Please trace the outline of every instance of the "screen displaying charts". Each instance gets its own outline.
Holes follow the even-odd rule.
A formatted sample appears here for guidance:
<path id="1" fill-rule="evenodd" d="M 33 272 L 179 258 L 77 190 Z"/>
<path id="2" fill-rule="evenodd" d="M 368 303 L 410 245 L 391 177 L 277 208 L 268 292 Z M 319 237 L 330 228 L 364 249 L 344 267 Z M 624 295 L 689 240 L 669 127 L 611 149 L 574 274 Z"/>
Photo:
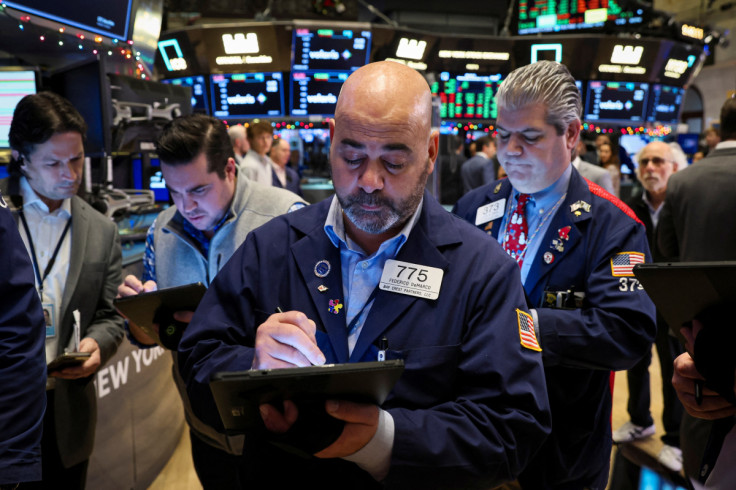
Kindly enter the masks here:
<path id="1" fill-rule="evenodd" d="M 0 148 L 9 148 L 9 141 L 8 136 L 15 108 L 17 104 L 25 95 L 36 94 L 36 72 L 32 70 L 26 70 L 6 71 L 0 70 Z"/>
<path id="2" fill-rule="evenodd" d="M 671 124 L 677 122 L 679 117 L 679 112 L 684 92 L 683 88 L 657 84 L 652 85 L 652 92 L 650 96 L 651 101 L 650 108 L 647 115 L 647 121 Z"/>
<path id="3" fill-rule="evenodd" d="M 207 113 L 208 111 L 207 95 L 206 84 L 204 76 L 190 76 L 192 77 L 187 77 L 164 80 L 161 81 L 164 83 L 191 87 L 192 91 L 192 111 L 200 113 Z"/>
<path id="4" fill-rule="evenodd" d="M 589 81 L 588 84 L 585 117 L 586 121 L 604 121 L 640 123 L 644 121 L 646 113 L 649 94 L 649 84 L 642 82 Z"/>
<path id="5" fill-rule="evenodd" d="M 317 29 L 296 27 L 294 31 L 294 56 L 291 70 L 298 71 L 321 70 L 342 70 L 353 71 L 369 62 L 369 55 L 371 36 L 370 30 L 360 31 L 348 29 L 337 29 L 325 28 Z"/>
<path id="6" fill-rule="evenodd" d="M 211 75 L 213 115 L 219 118 L 229 118 L 233 119 L 259 117 L 284 117 L 283 77 L 281 72 L 264 72 L 262 73 L 246 73 Z"/>
<path id="7" fill-rule="evenodd" d="M 617 26 L 623 26 L 639 24 L 643 22 L 643 9 L 623 9 L 622 5 L 630 2 L 611 0 L 603 2 L 599 0 L 543 0 L 519 0 L 517 14 L 517 34 L 553 33 L 573 30 L 598 28 L 603 27 L 606 22 L 610 22 Z"/>
<path id="8" fill-rule="evenodd" d="M 344 82 L 352 72 L 370 61 L 371 30 L 306 27 L 295 26 L 294 30 L 293 43 L 294 48 L 291 75 L 290 105 L 289 109 L 292 116 L 302 117 L 309 116 L 334 116 L 337 97 Z"/>
<path id="9" fill-rule="evenodd" d="M 338 96 L 343 83 L 349 77 L 349 72 L 292 72 L 292 79 L 290 112 L 292 116 L 308 116 L 315 115 L 330 116 L 334 114 Z"/>
<path id="10" fill-rule="evenodd" d="M 502 78 L 500 74 L 485 75 L 476 73 L 454 74 L 447 72 L 441 72 L 438 80 L 431 85 L 432 95 L 440 97 L 440 118 L 445 119 L 495 119 L 497 115 L 495 96 Z"/>

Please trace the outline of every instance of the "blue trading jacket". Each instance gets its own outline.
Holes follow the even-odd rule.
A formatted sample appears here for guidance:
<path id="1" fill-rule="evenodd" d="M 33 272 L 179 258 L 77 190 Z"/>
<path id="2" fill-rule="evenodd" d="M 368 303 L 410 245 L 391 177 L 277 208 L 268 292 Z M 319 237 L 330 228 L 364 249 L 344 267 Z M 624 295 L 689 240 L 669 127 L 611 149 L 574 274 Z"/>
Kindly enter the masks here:
<path id="1" fill-rule="evenodd" d="M 432 197 L 425 193 L 422 213 L 396 260 L 439 268 L 444 271 L 439 299 L 431 300 L 379 290 L 352 355 L 348 355 L 344 307 L 337 314 L 330 312 L 329 301 L 343 300 L 339 251 L 329 240 L 323 228 L 330 200 L 278 217 L 253 232 L 216 277 L 180 343 L 181 366 L 196 413 L 216 426 L 221 426 L 207 382 L 215 372 L 250 369 L 256 328 L 277 308 L 302 311 L 318 325 L 318 336 L 328 341 L 320 344 L 329 362 L 375 361 L 375 347 L 384 335 L 389 341 L 388 357 L 405 359 L 405 371 L 382 407 L 392 415 L 396 426 L 390 471 L 384 485 L 397 488 L 488 487 L 516 477 L 549 432 L 549 417 L 540 353 L 521 346 L 517 309 L 527 310 L 516 264 L 491 239 L 442 209 Z M 282 451 L 269 454 L 270 446 L 256 435 L 247 433 L 245 452 L 253 463 L 252 478 L 279 487 L 290 483 L 318 482 L 322 488 L 370 488 L 377 484 L 354 464 L 339 460 L 298 460 Z M 333 269 L 324 279 L 315 275 L 315 264 L 326 259 Z"/>
<path id="2" fill-rule="evenodd" d="M 535 257 L 525 259 L 534 261 L 524 285 L 529 301 L 529 307 L 537 309 L 547 384 L 553 416 L 553 431 L 521 479 L 526 488 L 541 488 L 568 483 L 590 485 L 606 474 L 612 445 L 610 421 L 612 402 L 610 372 L 631 368 L 650 348 L 656 331 L 654 306 L 633 274 L 614 270 L 613 261 L 630 259 L 628 252 L 642 253 L 648 263 L 651 259 L 644 227 L 631 210 L 621 201 L 584 178 L 573 168 L 566 198 L 554 217 Z M 460 199 L 453 210 L 457 215 L 474 224 L 478 207 L 509 197 L 513 189 L 508 179 L 503 179 L 477 189 Z M 577 293 L 578 307 L 562 309 L 547 307 L 545 291 L 569 291 Z M 479 228 L 497 239 L 502 217 L 494 221 L 477 224 Z"/>

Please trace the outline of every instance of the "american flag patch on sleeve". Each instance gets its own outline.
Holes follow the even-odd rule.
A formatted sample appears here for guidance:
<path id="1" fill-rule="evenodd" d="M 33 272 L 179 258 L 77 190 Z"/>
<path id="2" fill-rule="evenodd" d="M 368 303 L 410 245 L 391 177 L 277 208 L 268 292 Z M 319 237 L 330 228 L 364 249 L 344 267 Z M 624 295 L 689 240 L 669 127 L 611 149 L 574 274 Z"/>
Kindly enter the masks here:
<path id="1" fill-rule="evenodd" d="M 645 263 L 645 257 L 643 253 L 637 252 L 622 252 L 614 255 L 611 259 L 611 265 L 612 275 L 615 277 L 630 277 L 634 276 L 633 269 L 634 265 Z"/>
<path id="2" fill-rule="evenodd" d="M 537 339 L 534 327 L 533 319 L 531 315 L 521 310 L 516 309 L 518 322 L 521 345 L 529 349 L 536 351 L 542 351 Z"/>

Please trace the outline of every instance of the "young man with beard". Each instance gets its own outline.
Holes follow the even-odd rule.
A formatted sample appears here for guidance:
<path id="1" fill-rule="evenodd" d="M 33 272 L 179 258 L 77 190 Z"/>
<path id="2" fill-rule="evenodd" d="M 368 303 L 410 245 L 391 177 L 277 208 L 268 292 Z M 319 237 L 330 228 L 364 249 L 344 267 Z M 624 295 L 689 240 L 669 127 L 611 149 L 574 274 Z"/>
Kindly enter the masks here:
<path id="1" fill-rule="evenodd" d="M 157 216 L 147 235 L 143 278 L 128 275 L 118 289 L 119 296 L 124 297 L 148 291 L 200 282 L 207 285 L 221 270 L 249 232 L 276 216 L 306 205 L 301 198 L 286 190 L 258 185 L 248 179 L 237 168 L 227 132 L 222 121 L 207 115 L 196 114 L 172 120 L 164 127 L 156 142 L 164 179 L 175 204 Z M 178 370 L 179 357 L 176 351 L 176 335 L 172 335 L 163 343 L 172 350 L 174 379 L 183 401 L 190 434 L 194 467 L 204 488 L 222 490 L 239 487 L 244 480 L 240 471 L 243 440 L 242 436 L 229 437 L 200 420 L 193 412 Z M 155 342 L 131 321 L 129 327 L 137 345 L 145 347 Z M 176 319 L 185 323 L 191 318 L 191 312 L 177 312 Z"/>
<path id="2" fill-rule="evenodd" d="M 197 414 L 215 424 L 221 424 L 208 384 L 215 372 L 291 367 L 376 360 L 383 339 L 386 359 L 404 359 L 406 369 L 382 407 L 333 399 L 323 406 L 329 416 L 347 422 L 339 438 L 306 460 L 269 443 L 277 432 L 287 437 L 301 410 L 293 403 L 260 406 L 266 432 L 245 436 L 250 485 L 283 488 L 313 484 L 325 488 L 488 488 L 517 476 L 550 429 L 540 356 L 533 341 L 523 342 L 520 322 L 529 318 L 515 265 L 492 240 L 442 209 L 424 189 L 437 157 L 439 134 L 431 129 L 431 93 L 421 74 L 395 62 L 378 62 L 357 69 L 343 85 L 330 127 L 332 176 L 337 196 L 274 220 L 251 233 L 245 243 L 211 285 L 181 343 L 182 372 Z M 395 277 L 401 266 L 420 268 L 435 300 L 381 289 L 382 276 Z"/>

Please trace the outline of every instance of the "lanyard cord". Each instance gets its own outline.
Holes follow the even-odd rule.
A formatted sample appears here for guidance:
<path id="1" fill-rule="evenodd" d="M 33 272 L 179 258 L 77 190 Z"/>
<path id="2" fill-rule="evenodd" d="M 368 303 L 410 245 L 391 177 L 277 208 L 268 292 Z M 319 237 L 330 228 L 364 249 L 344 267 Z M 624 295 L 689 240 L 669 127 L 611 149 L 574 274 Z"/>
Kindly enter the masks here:
<path id="1" fill-rule="evenodd" d="M 43 297 L 43 284 L 53 267 L 59 251 L 67 233 L 70 228 L 72 219 L 69 218 L 59 240 L 42 276 L 41 277 L 39 263 L 37 259 L 35 249 L 28 224 L 27 223 L 24 213 L 21 208 L 19 213 L 29 244 L 31 257 L 33 262 L 34 270 L 38 284 L 38 291 L 40 296 Z"/>

